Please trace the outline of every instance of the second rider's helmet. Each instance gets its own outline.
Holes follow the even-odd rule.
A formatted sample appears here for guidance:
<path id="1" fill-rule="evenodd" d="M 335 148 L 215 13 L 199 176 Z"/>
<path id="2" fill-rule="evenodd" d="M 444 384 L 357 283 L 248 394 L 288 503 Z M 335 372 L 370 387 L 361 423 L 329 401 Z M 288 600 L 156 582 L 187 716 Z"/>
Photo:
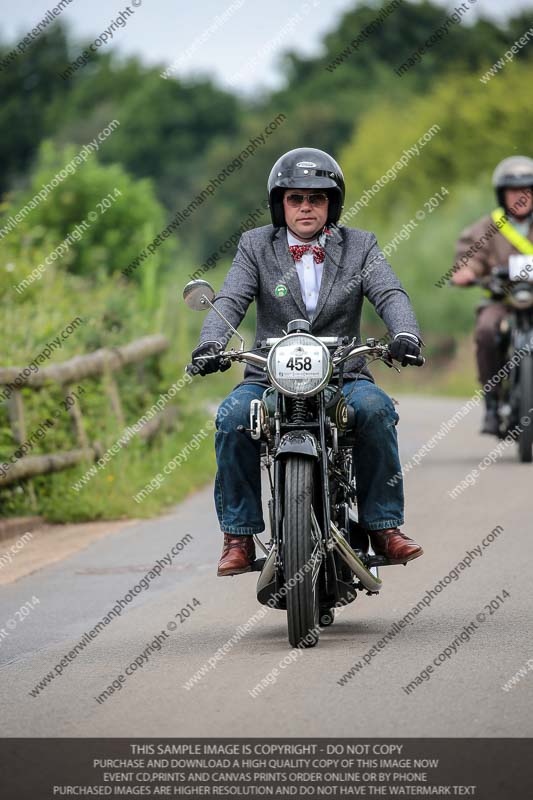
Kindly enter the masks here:
<path id="1" fill-rule="evenodd" d="M 533 159 L 525 156 L 512 156 L 505 159 L 499 163 L 494 171 L 492 179 L 492 183 L 496 193 L 498 204 L 506 210 L 504 199 L 504 190 L 507 188 L 524 188 L 528 187 L 533 189 Z"/>
<path id="2" fill-rule="evenodd" d="M 283 198 L 284 190 L 288 188 L 323 189 L 328 191 L 329 199 L 327 223 L 336 224 L 339 220 L 344 201 L 345 191 L 344 177 L 341 169 L 337 162 L 327 153 L 315 148 L 298 148 L 290 151 L 281 156 L 273 166 L 269 176 L 267 185 L 268 193 L 268 200 L 273 226 L 280 227 L 285 225 L 285 218 L 283 206 Z"/>

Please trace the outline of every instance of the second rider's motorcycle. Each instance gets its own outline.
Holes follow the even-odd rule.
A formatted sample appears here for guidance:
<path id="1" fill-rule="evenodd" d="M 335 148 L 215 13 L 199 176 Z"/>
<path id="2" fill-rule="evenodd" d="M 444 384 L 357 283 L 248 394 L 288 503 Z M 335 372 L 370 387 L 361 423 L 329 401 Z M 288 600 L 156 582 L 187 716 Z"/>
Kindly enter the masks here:
<path id="1" fill-rule="evenodd" d="M 488 296 L 480 307 L 493 302 L 503 302 L 509 310 L 500 326 L 497 341 L 504 363 L 513 365 L 507 377 L 497 385 L 499 429 L 498 437 L 503 438 L 510 434 L 516 437 L 520 462 L 529 463 L 533 461 L 533 422 L 530 418 L 533 402 L 533 256 L 515 256 L 510 256 L 509 265 L 496 267 L 492 272 L 488 282 L 479 280 L 474 283 L 488 291 Z"/>
<path id="2" fill-rule="evenodd" d="M 208 281 L 196 280 L 187 284 L 183 293 L 185 303 L 194 310 L 214 309 L 241 341 L 241 350 L 228 350 L 220 355 L 231 361 L 246 362 L 262 366 L 270 385 L 259 400 L 250 403 L 250 426 L 241 431 L 261 443 L 261 460 L 268 473 L 271 495 L 269 501 L 270 541 L 265 545 L 256 535 L 254 540 L 265 556 L 255 562 L 253 569 L 260 572 L 257 587 L 257 599 L 261 603 L 287 612 L 289 642 L 294 647 L 311 647 L 317 644 L 321 628 L 333 624 L 335 608 L 354 601 L 359 590 L 376 596 L 383 585 L 377 569 L 392 562 L 373 553 L 368 535 L 357 523 L 357 488 L 355 483 L 353 449 L 358 445 L 354 433 L 354 412 L 342 393 L 344 361 L 359 356 L 380 360 L 393 367 L 386 345 L 369 338 L 364 345 L 337 337 L 318 337 L 311 334 L 309 321 L 300 319 L 291 320 L 284 335 L 266 340 L 258 350 L 244 351 L 244 340 L 212 303 L 215 294 Z M 423 364 L 425 360 L 420 356 L 413 359 L 414 363 Z M 335 370 L 336 384 L 330 381 Z"/>

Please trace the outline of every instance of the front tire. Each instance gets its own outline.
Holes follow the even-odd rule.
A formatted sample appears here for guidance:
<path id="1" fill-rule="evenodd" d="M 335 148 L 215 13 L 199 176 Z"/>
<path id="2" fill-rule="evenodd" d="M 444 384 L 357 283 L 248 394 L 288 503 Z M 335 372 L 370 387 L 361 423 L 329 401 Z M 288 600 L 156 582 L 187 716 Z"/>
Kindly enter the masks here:
<path id="1" fill-rule="evenodd" d="M 531 409 L 533 408 L 533 361 L 532 357 L 525 357 L 520 364 L 519 387 L 520 396 L 519 407 L 520 415 L 519 424 L 522 429 L 518 438 L 519 458 L 522 463 L 529 463 L 532 461 L 533 439 L 533 422 Z M 528 424 L 523 424 L 521 420 L 525 418 L 529 419 Z"/>
<path id="2" fill-rule="evenodd" d="M 318 582 L 315 568 L 318 544 L 313 536 L 312 525 L 313 474 L 314 460 L 295 455 L 287 458 L 285 469 L 284 520 L 283 535 L 285 584 L 287 588 L 287 612 L 289 641 L 292 647 L 312 647 L 317 644 L 319 636 L 319 621 Z"/>

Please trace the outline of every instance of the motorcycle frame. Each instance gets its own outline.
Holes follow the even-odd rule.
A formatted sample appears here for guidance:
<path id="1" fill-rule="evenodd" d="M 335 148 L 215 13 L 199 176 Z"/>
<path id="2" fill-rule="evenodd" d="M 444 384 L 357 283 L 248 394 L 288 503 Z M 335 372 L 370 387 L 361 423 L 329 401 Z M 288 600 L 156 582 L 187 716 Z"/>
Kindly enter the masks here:
<path id="1" fill-rule="evenodd" d="M 283 527 L 284 479 L 284 457 L 289 454 L 299 454 L 315 460 L 315 473 L 320 479 L 320 497 L 316 498 L 316 480 L 314 497 L 319 500 L 321 508 L 321 520 L 317 520 L 321 540 L 322 560 L 319 572 L 319 595 L 322 605 L 334 606 L 347 598 L 349 591 L 338 591 L 342 586 L 346 587 L 346 583 L 339 576 L 335 559 L 335 548 L 331 533 L 332 524 L 330 467 L 334 461 L 328 457 L 328 451 L 333 449 L 333 443 L 328 441 L 327 419 L 324 390 L 311 398 L 305 398 L 304 402 L 316 399 L 318 407 L 317 419 L 312 423 L 297 425 L 283 419 L 284 395 L 278 391 L 277 395 L 275 417 L 274 454 L 270 453 L 268 440 L 262 435 L 261 440 L 266 442 L 267 450 L 266 461 L 273 459 L 274 469 L 274 477 L 270 484 L 273 507 L 271 538 L 276 549 L 275 570 L 275 593 L 285 585 L 283 569 Z M 290 434 L 296 431 L 308 444 L 290 443 Z M 357 586 L 354 582 L 350 587 L 352 591 L 351 601 L 355 599 Z M 351 449 L 352 445 L 341 445 L 341 449 Z M 352 479 L 350 474 L 346 480 Z"/>

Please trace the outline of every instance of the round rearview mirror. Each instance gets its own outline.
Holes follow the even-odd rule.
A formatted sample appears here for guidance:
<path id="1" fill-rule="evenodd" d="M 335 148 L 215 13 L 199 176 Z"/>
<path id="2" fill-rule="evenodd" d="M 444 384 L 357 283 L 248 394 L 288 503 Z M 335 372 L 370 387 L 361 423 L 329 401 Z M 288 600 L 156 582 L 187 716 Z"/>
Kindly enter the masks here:
<path id="1" fill-rule="evenodd" d="M 192 310 L 199 311 L 209 310 L 209 302 L 212 302 L 215 296 L 214 290 L 208 281 L 199 279 L 188 282 L 183 290 L 183 298 L 185 302 Z"/>

